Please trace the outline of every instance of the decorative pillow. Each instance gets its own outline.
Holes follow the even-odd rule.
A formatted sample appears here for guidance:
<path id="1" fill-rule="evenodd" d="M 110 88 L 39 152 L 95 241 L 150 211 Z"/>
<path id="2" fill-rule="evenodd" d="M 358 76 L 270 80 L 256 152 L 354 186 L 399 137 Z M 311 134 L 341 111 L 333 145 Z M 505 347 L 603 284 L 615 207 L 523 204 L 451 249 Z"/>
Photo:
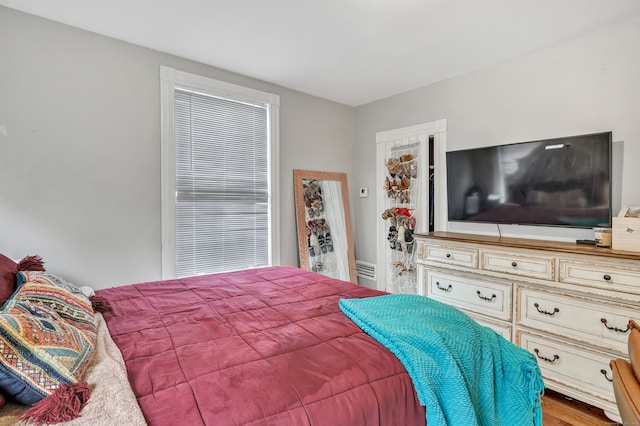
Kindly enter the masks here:
<path id="1" fill-rule="evenodd" d="M 16 303 L 20 303 L 28 300 L 34 304 L 54 311 L 73 326 L 82 330 L 95 330 L 95 317 L 91 301 L 78 287 L 55 275 L 47 272 L 29 271 L 20 271 L 18 275 L 18 282 L 30 283 L 26 288 L 20 287 L 20 298 L 14 298 L 7 304 L 7 308 Z"/>
<path id="2" fill-rule="evenodd" d="M 11 259 L 1 254 L 0 255 L 0 306 L 14 293 L 16 286 L 16 279 L 15 275 L 17 270 L 17 263 Z"/>
<path id="3" fill-rule="evenodd" d="M 17 272 L 17 281 L 20 285 L 27 282 L 33 282 L 53 286 L 62 288 L 81 297 L 84 293 L 75 285 L 52 273 L 43 271 L 23 271 L 25 270 Z"/>
<path id="4" fill-rule="evenodd" d="M 81 292 L 59 278 L 49 274 L 26 273 L 27 278 L 36 280 L 25 282 L 6 303 L 4 311 L 0 312 L 0 388 L 3 394 L 12 397 L 21 403 L 31 405 L 52 394 L 64 385 L 73 385 L 81 381 L 94 355 L 96 338 L 96 325 L 90 302 Z"/>

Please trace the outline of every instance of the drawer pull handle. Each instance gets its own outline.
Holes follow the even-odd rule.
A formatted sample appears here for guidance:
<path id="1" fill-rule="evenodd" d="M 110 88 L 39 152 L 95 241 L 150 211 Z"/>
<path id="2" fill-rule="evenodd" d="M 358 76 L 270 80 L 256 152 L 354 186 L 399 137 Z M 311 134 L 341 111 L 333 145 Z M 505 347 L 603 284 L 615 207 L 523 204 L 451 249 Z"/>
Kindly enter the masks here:
<path id="1" fill-rule="evenodd" d="M 602 375 L 603 374 L 607 381 L 608 380 L 610 382 L 614 381 L 608 377 L 608 373 L 605 369 L 601 369 L 600 371 Z"/>
<path id="2" fill-rule="evenodd" d="M 445 257 L 446 255 L 446 258 L 451 258 L 451 254 L 450 253 L 446 253 Z"/>
<path id="3" fill-rule="evenodd" d="M 517 262 L 513 261 L 511 264 L 511 266 L 515 268 L 516 266 L 517 268 Z"/>
<path id="4" fill-rule="evenodd" d="M 492 294 L 492 295 L 493 296 L 489 297 L 482 296 L 480 291 L 478 289 L 477 293 L 478 297 L 483 300 L 488 301 L 492 301 L 497 297 L 496 294 Z"/>
<path id="5" fill-rule="evenodd" d="M 436 286 L 439 290 L 447 292 L 451 291 L 452 287 L 450 283 L 447 287 L 441 287 L 439 282 L 437 280 L 436 282 Z"/>
<path id="6" fill-rule="evenodd" d="M 534 303 L 534 307 L 536 308 L 538 312 L 549 316 L 553 316 L 560 311 L 559 308 L 555 307 L 552 313 L 544 310 L 541 310 L 538 303 Z"/>
<path id="7" fill-rule="evenodd" d="M 607 274 L 606 273 L 603 277 L 603 278 L 605 281 L 609 281 L 611 280 L 611 276 Z"/>
<path id="8" fill-rule="evenodd" d="M 536 348 L 535 347 L 534 351 L 537 357 L 540 359 L 550 363 L 554 363 L 556 361 L 560 359 L 559 355 L 555 354 L 554 353 L 553 359 L 547 358 L 541 355 L 540 354 L 538 349 Z"/>
<path id="9" fill-rule="evenodd" d="M 616 327 L 612 327 L 607 324 L 607 319 L 605 318 L 601 318 L 601 321 L 607 329 L 614 331 L 623 333 L 627 333 L 630 329 L 629 325 L 627 325 L 626 329 L 621 329 Z"/>

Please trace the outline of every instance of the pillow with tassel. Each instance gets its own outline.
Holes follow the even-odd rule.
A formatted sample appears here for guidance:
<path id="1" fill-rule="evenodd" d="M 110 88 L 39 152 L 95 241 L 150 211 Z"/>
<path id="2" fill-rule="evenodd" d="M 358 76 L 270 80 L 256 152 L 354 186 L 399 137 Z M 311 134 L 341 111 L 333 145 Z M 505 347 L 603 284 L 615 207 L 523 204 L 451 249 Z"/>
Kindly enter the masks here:
<path id="1" fill-rule="evenodd" d="M 71 420 L 78 417 L 89 396 L 88 384 L 82 381 L 95 353 L 96 337 L 96 324 L 91 302 L 81 291 L 71 284 L 51 274 L 24 271 L 19 273 L 25 281 L 5 304 L 4 310 L 0 312 L 0 387 L 2 394 L 32 407 L 23 414 L 22 419 L 41 424 L 53 423 Z"/>
<path id="2" fill-rule="evenodd" d="M 63 319 L 80 330 L 95 330 L 96 322 L 91 301 L 79 288 L 56 275 L 47 272 L 35 271 L 20 271 L 18 275 L 18 282 L 30 284 L 24 289 L 24 284 L 20 284 L 20 296 L 7 303 L 7 308 L 13 304 L 28 301 L 34 304 L 54 311 Z"/>

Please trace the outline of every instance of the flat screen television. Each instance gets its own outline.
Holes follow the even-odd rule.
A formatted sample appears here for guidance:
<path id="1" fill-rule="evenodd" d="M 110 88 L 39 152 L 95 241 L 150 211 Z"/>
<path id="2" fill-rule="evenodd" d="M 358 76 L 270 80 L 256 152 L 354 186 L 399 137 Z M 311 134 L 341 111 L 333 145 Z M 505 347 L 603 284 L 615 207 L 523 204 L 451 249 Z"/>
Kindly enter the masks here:
<path id="1" fill-rule="evenodd" d="M 447 178 L 448 220 L 453 221 L 588 228 L 611 224 L 611 162 L 612 132 L 600 133 L 446 152 Z"/>

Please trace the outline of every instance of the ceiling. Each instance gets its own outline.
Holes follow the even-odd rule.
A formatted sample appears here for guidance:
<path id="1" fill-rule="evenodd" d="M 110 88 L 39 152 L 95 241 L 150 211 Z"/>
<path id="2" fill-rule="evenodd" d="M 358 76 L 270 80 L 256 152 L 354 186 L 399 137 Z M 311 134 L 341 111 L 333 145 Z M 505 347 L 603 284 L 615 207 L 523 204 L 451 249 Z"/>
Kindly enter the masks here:
<path id="1" fill-rule="evenodd" d="M 640 16 L 640 0 L 244 0 L 54 0 L 0 0 L 2 5 L 146 47 L 176 55 L 351 106 L 356 106 L 509 60 L 584 35 L 615 23 Z"/>

